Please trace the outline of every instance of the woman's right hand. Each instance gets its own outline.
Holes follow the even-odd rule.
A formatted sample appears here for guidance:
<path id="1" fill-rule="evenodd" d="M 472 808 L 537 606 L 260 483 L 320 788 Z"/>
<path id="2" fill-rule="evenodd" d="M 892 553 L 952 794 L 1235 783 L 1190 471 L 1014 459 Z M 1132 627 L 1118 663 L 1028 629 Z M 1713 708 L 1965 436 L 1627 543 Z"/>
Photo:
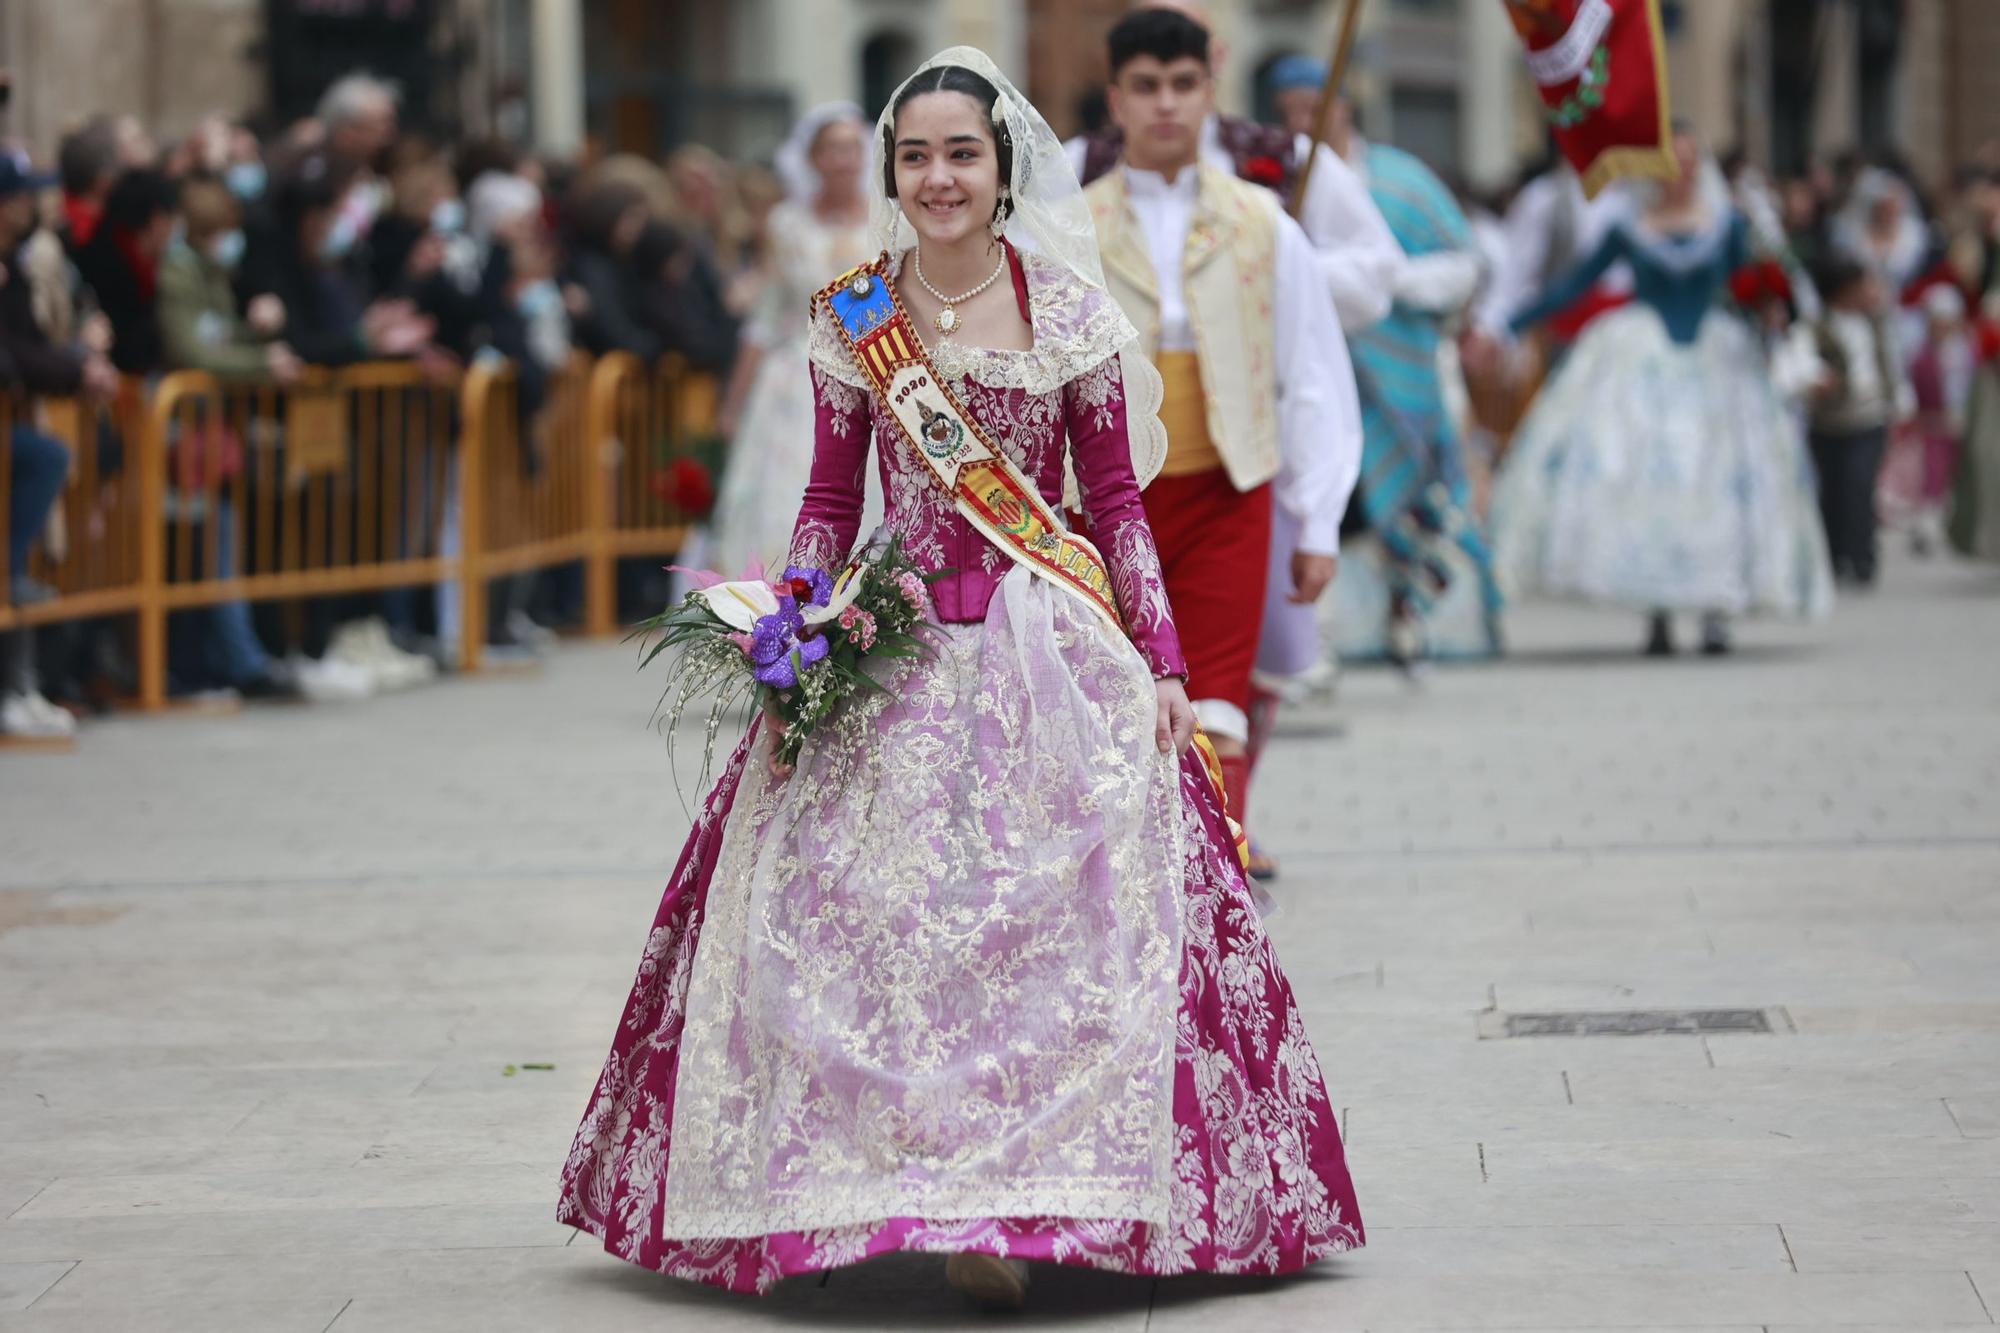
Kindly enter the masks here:
<path id="1" fill-rule="evenodd" d="M 771 749 L 768 759 L 768 767 L 770 774 L 775 781 L 784 782 L 795 772 L 795 765 L 781 761 L 778 755 L 778 748 L 788 729 L 786 720 L 767 710 L 764 715 L 764 723 L 771 742 Z"/>

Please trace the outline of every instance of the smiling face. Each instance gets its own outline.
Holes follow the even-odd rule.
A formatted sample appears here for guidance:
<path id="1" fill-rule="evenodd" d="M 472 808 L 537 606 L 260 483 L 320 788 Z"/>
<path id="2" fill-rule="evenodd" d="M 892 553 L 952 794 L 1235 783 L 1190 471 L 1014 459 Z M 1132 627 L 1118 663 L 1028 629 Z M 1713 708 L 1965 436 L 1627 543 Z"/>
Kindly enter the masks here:
<path id="1" fill-rule="evenodd" d="M 944 246 L 959 244 L 984 231 L 994 218 L 1000 184 L 995 138 L 988 114 L 972 96 L 945 90 L 913 96 L 896 117 L 894 147 L 894 192 L 902 210 L 922 239 Z"/>
<path id="2" fill-rule="evenodd" d="M 1111 114 L 1125 134 L 1125 154 L 1130 165 L 1145 170 L 1173 173 L 1197 160 L 1202 125 L 1214 108 L 1214 82 L 1208 65 L 1188 55 L 1166 63 L 1151 55 L 1140 55 L 1123 64 L 1109 88 L 1108 101 Z"/>

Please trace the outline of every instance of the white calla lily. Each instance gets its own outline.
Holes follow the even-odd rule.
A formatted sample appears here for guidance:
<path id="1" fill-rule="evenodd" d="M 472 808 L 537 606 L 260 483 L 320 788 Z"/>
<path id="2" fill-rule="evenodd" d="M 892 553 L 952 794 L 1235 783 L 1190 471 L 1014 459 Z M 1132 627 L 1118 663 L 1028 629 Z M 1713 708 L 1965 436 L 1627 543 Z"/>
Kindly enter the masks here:
<path id="1" fill-rule="evenodd" d="M 856 601 L 862 590 L 863 581 L 860 566 L 851 566 L 841 574 L 835 584 L 827 605 L 820 607 L 809 606 L 802 608 L 802 618 L 806 625 L 819 625 L 833 621 L 849 606 Z"/>
<path id="2" fill-rule="evenodd" d="M 750 633 L 758 620 L 779 611 L 778 597 L 769 584 L 761 580 L 746 580 L 721 583 L 696 591 L 694 595 L 702 600 L 715 615 L 737 632 Z"/>

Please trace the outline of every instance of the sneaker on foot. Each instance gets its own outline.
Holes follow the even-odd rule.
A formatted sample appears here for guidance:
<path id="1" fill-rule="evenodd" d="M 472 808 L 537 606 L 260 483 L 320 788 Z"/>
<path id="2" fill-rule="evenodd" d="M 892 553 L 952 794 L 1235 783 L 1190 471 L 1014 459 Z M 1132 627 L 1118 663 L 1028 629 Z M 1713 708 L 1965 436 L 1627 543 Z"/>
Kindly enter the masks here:
<path id="1" fill-rule="evenodd" d="M 23 607 L 47 602 L 55 599 L 58 595 L 57 590 L 25 574 L 15 574 L 9 580 L 9 601 L 14 605 Z"/>
<path id="2" fill-rule="evenodd" d="M 558 637 L 555 632 L 540 624 L 524 611 L 516 610 L 509 613 L 505 619 L 505 629 L 515 642 L 540 652 L 554 646 Z"/>
<path id="3" fill-rule="evenodd" d="M 316 661 L 300 656 L 294 657 L 287 662 L 301 695 L 310 702 L 337 702 L 364 699 L 376 693 L 373 675 L 367 668 L 330 654 Z"/>
<path id="4" fill-rule="evenodd" d="M 37 692 L 7 694 L 0 702 L 0 734 L 22 737 L 44 739 L 66 738 L 75 735 L 76 723 L 73 715 L 45 699 Z"/>

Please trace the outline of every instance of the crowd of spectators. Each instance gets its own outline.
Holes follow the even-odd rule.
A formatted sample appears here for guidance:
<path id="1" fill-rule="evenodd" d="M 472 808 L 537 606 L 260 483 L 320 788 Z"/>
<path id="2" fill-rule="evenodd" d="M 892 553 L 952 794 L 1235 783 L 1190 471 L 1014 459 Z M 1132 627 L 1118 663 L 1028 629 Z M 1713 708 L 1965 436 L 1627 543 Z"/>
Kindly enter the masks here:
<path id="1" fill-rule="evenodd" d="M 734 168 L 703 148 L 684 148 L 662 165 L 631 156 L 551 162 L 500 141 L 444 146 L 401 128 L 394 88 L 362 74 L 334 83 L 310 119 L 266 132 L 212 117 L 179 142 L 162 145 L 133 117 L 96 117 L 62 137 L 49 172 L 18 147 L 0 153 L 0 380 L 10 414 L 7 598 L 19 606 L 54 595 L 31 575 L 30 555 L 60 527 L 59 495 L 74 463 L 68 447 L 37 425 L 36 399 L 64 395 L 103 405 L 172 370 L 199 369 L 230 383 L 292 384 L 307 368 L 395 358 L 443 385 L 480 358 L 506 357 L 517 370 L 523 417 L 533 413 L 572 352 L 630 351 L 648 363 L 675 351 L 694 368 L 726 373 L 762 274 L 761 217 L 779 196 L 762 172 Z M 296 641 L 284 618 L 238 604 L 175 615 L 170 660 L 172 690 L 318 699 L 357 696 L 425 679 L 457 655 L 452 612 L 406 592 L 317 603 Z M 131 687 L 129 629 L 111 620 L 0 634 L 0 732 L 51 735 Z M 549 640 L 547 624 L 574 614 L 578 581 L 571 570 L 499 597 L 487 640 L 501 650 L 534 651 Z M 96 476 L 115 478 L 123 445 L 110 430 L 100 434 Z M 214 514 L 211 537 L 227 550 L 231 514 Z"/>
<path id="2" fill-rule="evenodd" d="M 480 358 L 503 357 L 516 369 L 523 418 L 532 417 L 572 352 L 628 351 L 649 364 L 671 351 L 695 368 L 725 374 L 769 268 L 762 221 L 783 194 L 774 175 L 686 145 L 660 163 L 625 154 L 550 161 L 498 140 L 444 145 L 401 127 L 394 88 L 362 74 L 335 82 L 309 120 L 263 129 L 212 116 L 179 141 L 162 145 L 133 117 L 99 116 L 71 130 L 46 164 L 17 147 L 0 148 L 0 375 L 9 433 L 6 598 L 22 606 L 54 595 L 33 577 L 30 557 L 94 535 L 63 532 L 61 494 L 78 460 L 38 423 L 37 400 L 60 396 L 106 405 L 173 370 L 203 370 L 227 384 L 293 385 L 308 368 L 400 359 L 443 386 Z M 1820 350 L 1869 381 L 1872 357 L 1847 355 L 1879 333 L 1892 354 L 1862 413 L 1904 419 L 1924 443 L 1904 475 L 1915 543 L 1933 547 L 1974 365 L 2000 345 L 1991 320 L 2000 317 L 2000 150 L 1929 189 L 1896 159 L 1843 153 L 1795 179 L 1768 180 L 1741 158 L 1722 163 L 1736 201 L 1826 294 L 1813 318 Z M 536 652 L 578 607 L 575 570 L 503 585 L 487 626 L 462 628 L 449 590 L 316 600 L 300 618 L 238 603 L 176 614 L 170 637 L 170 689 L 315 700 L 356 697 L 425 680 L 457 659 L 459 635 L 477 631 L 499 652 Z M 0 733 L 54 735 L 133 688 L 129 625 L 89 620 L 0 635 Z M 110 428 L 97 433 L 94 476 L 115 487 L 125 445 Z M 227 557 L 236 516 L 225 503 L 207 517 L 204 538 Z M 1486 234 L 1500 234 L 1506 194 L 1469 201 Z M 1839 466 L 1871 489 L 1882 464 L 1844 456 Z M 1829 532 L 1851 545 L 1856 518 L 1829 513 Z M 1873 561 L 1848 553 L 1845 575 L 1865 583 Z"/>

